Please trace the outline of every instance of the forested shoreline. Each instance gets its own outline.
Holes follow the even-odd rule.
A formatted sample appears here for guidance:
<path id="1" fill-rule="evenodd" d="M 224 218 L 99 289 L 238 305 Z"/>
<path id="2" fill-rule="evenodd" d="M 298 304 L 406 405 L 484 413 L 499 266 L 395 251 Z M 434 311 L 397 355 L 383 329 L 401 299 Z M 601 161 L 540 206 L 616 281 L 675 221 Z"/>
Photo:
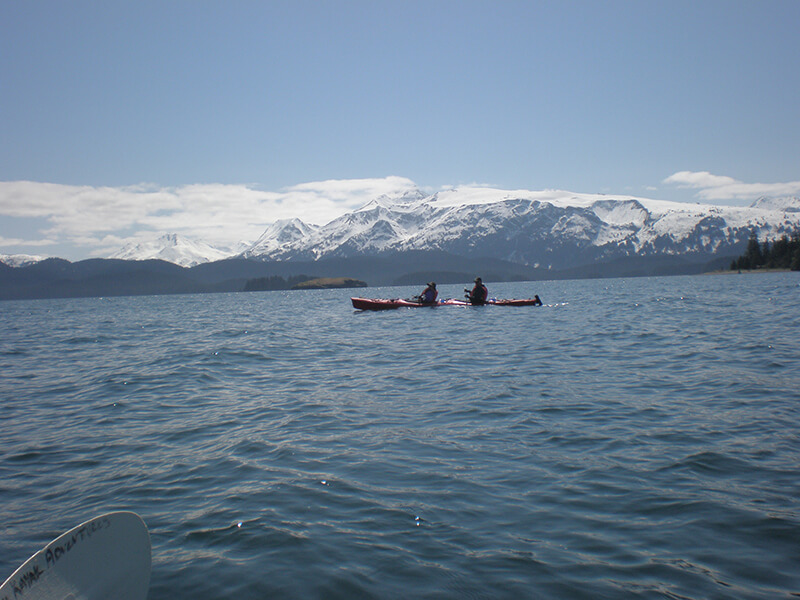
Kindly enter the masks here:
<path id="1" fill-rule="evenodd" d="M 760 243 L 754 233 L 750 236 L 745 253 L 731 262 L 731 270 L 778 269 L 789 269 L 795 271 L 800 271 L 800 231 L 796 231 L 791 237 L 784 235 L 776 240 L 766 240 Z"/>

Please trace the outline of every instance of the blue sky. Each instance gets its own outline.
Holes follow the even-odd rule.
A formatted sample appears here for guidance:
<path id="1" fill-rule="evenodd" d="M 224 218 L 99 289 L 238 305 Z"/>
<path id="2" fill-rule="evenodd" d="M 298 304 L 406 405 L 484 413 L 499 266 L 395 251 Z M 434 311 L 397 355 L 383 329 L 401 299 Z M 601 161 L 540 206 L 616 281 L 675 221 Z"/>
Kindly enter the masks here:
<path id="1" fill-rule="evenodd" d="M 687 201 L 747 204 L 760 195 L 800 195 L 800 35 L 800 1 L 532 1 L 201 1 L 0 1 L 0 253 L 31 253 L 83 258 L 178 225 L 219 243 L 251 237 L 273 220 L 294 215 L 313 222 L 325 221 L 373 194 L 414 185 L 431 191 L 457 185 L 483 184 L 506 189 L 561 189 Z"/>

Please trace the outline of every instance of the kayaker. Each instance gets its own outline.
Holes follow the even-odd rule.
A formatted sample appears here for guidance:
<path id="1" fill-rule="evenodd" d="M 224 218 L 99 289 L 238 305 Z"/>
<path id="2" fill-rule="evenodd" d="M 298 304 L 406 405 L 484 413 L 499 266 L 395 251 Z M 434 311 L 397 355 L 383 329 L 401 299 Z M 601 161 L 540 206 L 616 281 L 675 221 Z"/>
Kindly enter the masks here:
<path id="1" fill-rule="evenodd" d="M 538 295 L 538 294 L 534 296 L 534 300 L 535 300 L 534 306 L 542 306 L 543 304 Z"/>
<path id="2" fill-rule="evenodd" d="M 439 293 L 436 289 L 436 282 L 429 282 L 425 289 L 419 297 L 419 302 L 427 304 L 431 304 L 435 302 Z"/>
<path id="3" fill-rule="evenodd" d="M 488 290 L 482 282 L 482 278 L 478 277 L 474 281 L 475 284 L 472 290 L 465 289 L 464 291 L 468 293 L 467 297 L 472 305 L 481 305 L 485 304 L 488 296 Z"/>

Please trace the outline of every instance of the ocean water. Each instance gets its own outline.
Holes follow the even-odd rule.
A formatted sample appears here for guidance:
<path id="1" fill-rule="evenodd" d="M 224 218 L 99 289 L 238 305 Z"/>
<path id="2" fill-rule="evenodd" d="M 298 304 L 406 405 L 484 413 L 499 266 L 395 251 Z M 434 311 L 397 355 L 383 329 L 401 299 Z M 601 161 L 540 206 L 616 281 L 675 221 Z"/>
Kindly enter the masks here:
<path id="1" fill-rule="evenodd" d="M 545 307 L 446 307 L 358 313 L 349 304 L 350 290 L 3 302 L 0 310 L 0 581 L 54 537 L 85 520 L 111 510 L 134 510 L 150 528 L 153 556 L 149 599 L 366 598 L 787 598 L 800 596 L 800 273 L 766 274 L 492 284 L 489 295 L 504 297 L 542 296 Z M 373 297 L 406 297 L 421 290 L 415 287 L 357 290 Z M 460 297 L 462 286 L 441 286 L 440 295 Z"/>

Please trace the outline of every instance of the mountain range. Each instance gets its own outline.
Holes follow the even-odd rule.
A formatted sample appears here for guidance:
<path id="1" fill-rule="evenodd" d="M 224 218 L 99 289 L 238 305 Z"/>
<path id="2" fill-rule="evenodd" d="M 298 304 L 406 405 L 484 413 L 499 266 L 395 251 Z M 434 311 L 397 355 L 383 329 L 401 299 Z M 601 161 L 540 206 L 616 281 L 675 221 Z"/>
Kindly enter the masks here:
<path id="1" fill-rule="evenodd" d="M 230 251 L 170 233 L 151 243 L 129 245 L 113 255 L 114 261 L 95 259 L 73 264 L 90 263 L 93 268 L 73 270 L 74 279 L 99 269 L 105 278 L 126 264 L 124 277 L 131 277 L 131 267 L 145 283 L 143 272 L 162 261 L 180 268 L 169 276 L 171 291 L 233 291 L 250 277 L 307 275 L 325 277 L 347 276 L 365 280 L 372 285 L 418 283 L 433 277 L 442 282 L 468 281 L 478 273 L 488 280 L 507 280 L 691 273 L 729 266 L 731 258 L 743 253 L 750 235 L 769 240 L 800 232 L 800 198 L 761 198 L 748 207 L 679 203 L 626 196 L 547 191 L 514 191 L 468 187 L 426 194 L 418 190 L 399 196 L 375 198 L 360 208 L 320 226 L 293 219 L 276 221 L 254 242 Z M 25 272 L 37 266 L 36 258 L 18 259 L 0 256 L 0 262 Z M 153 280 L 161 280 L 165 269 L 158 268 Z M 0 269 L 1 282 L 9 269 Z M 76 286 L 69 285 L 70 295 L 76 293 Z M 164 281 L 153 289 L 164 289 Z"/>
<path id="2" fill-rule="evenodd" d="M 718 206 L 660 201 L 623 196 L 591 195 L 557 191 L 532 192 L 524 191 L 511 192 L 486 188 L 464 188 L 428 195 L 417 192 L 394 198 L 382 197 L 321 227 L 315 227 L 296 219 L 275 223 L 243 254 L 244 258 L 279 261 L 315 260 L 419 251 L 438 251 L 460 256 L 492 258 L 530 267 L 555 271 L 630 257 L 681 256 L 697 260 L 738 253 L 753 232 L 761 239 L 789 235 L 800 227 L 800 198 L 762 199 L 747 207 Z"/>

